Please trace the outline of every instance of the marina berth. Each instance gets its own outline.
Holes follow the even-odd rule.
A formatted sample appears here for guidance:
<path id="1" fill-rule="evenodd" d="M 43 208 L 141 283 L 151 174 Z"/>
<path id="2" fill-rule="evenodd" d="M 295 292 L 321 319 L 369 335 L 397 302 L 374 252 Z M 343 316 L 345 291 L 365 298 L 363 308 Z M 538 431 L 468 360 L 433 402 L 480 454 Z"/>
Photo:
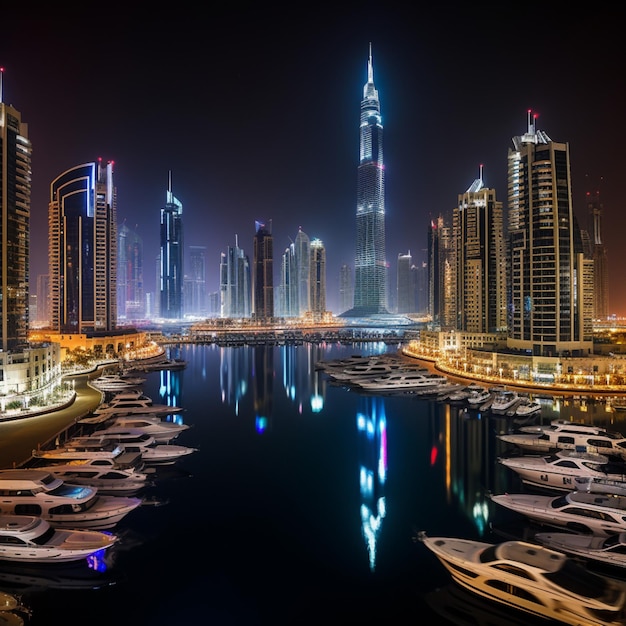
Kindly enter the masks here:
<path id="1" fill-rule="evenodd" d="M 42 517 L 55 527 L 105 529 L 112 528 L 127 515 L 143 503 L 140 498 L 100 495 L 95 488 L 65 482 L 48 470 L 36 468 L 0 470 L 0 514 L 17 515 L 26 513 Z"/>
<path id="2" fill-rule="evenodd" d="M 477 595 L 505 606 L 512 607 L 531 615 L 544 618 L 573 626 L 623 626 L 626 615 L 626 582 L 592 572 L 581 563 L 561 552 L 536 544 L 519 540 L 505 541 L 495 545 L 483 541 L 446 537 L 429 537 L 422 531 L 418 535 L 419 540 L 429 549 L 446 569 L 457 584 Z"/>
<path id="3" fill-rule="evenodd" d="M 113 546 L 119 539 L 116 535 L 104 531 L 55 528 L 47 521 L 40 516 L 0 514 L 0 561 L 31 563 L 63 563 L 82 560 L 90 556 L 104 551 Z"/>

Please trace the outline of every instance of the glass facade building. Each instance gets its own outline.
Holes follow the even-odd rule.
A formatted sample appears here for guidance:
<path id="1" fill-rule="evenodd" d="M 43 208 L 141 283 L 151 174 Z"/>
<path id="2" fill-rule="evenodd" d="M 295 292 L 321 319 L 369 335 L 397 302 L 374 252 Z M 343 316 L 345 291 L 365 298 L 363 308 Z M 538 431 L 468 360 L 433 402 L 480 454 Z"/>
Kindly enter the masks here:
<path id="1" fill-rule="evenodd" d="M 175 320 L 183 318 L 183 298 L 184 282 L 183 259 L 184 252 L 183 243 L 182 204 L 173 194 L 171 188 L 171 175 L 166 196 L 166 205 L 160 210 L 160 256 L 159 277 L 160 307 L 159 314 L 161 318 Z"/>
<path id="2" fill-rule="evenodd" d="M 1 349 L 5 351 L 25 346 L 27 342 L 29 321 L 29 260 L 31 181 L 32 174 L 31 165 L 32 146 L 28 136 L 28 125 L 22 122 L 20 113 L 11 106 L 2 102 L 2 92 L 0 88 L 0 292 L 0 317 Z"/>
<path id="3" fill-rule="evenodd" d="M 367 68 L 367 81 L 363 89 L 363 96 L 360 109 L 360 147 L 357 180 L 356 235 L 354 298 L 354 307 L 341 315 L 347 317 L 357 317 L 387 313 L 386 290 L 387 266 L 385 246 L 385 185 L 383 153 L 383 128 L 378 93 L 374 83 L 371 45 Z"/>
<path id="4" fill-rule="evenodd" d="M 64 172 L 51 182 L 48 218 L 49 228 L 50 328 L 61 333 L 78 334 L 115 330 L 117 323 L 117 244 L 116 192 L 113 182 L 113 162 L 104 163 L 99 160 L 76 166 Z"/>

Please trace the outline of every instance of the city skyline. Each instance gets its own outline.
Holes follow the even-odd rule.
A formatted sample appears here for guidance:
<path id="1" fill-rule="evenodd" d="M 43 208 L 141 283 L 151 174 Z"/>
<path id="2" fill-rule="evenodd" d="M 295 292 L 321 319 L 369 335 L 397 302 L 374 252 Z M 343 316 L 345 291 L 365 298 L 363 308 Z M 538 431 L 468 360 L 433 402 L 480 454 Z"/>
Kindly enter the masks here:
<path id="1" fill-rule="evenodd" d="M 602 237 L 608 251 L 610 314 L 626 315 L 626 293 L 616 269 L 624 226 L 617 186 L 625 160 L 618 151 L 624 140 L 624 90 L 614 26 L 596 15 L 573 16 L 567 31 L 543 16 L 512 19 L 462 10 L 444 21 L 435 8 L 426 10 L 415 23 L 400 9 L 378 7 L 375 17 L 364 10 L 335 9 L 330 16 L 280 14 L 289 27 L 274 25 L 280 12 L 272 9 L 213 13 L 210 19 L 160 21 L 124 11 L 105 24 L 68 18 L 16 20 L 0 44 L 0 66 L 4 67 L 2 100 L 20 111 L 33 145 L 30 286 L 33 293 L 39 275 L 47 272 L 47 214 L 50 183 L 65 170 L 100 158 L 114 160 L 119 219 L 144 239 L 144 290 L 154 291 L 160 215 L 170 170 L 176 195 L 184 206 L 185 246 L 207 246 L 207 288 L 218 291 L 220 257 L 235 240 L 251 256 L 255 220 L 271 221 L 276 261 L 301 229 L 326 247 L 328 309 L 338 310 L 340 269 L 344 263 L 354 267 L 355 211 L 357 199 L 358 117 L 370 42 L 385 131 L 386 254 L 390 272 L 387 281 L 393 288 L 397 256 L 410 252 L 415 263 L 425 260 L 430 219 L 450 216 L 459 196 L 468 189 L 483 164 L 483 180 L 506 206 L 507 150 L 525 127 L 528 108 L 539 112 L 538 128 L 570 145 L 575 213 L 582 228 L 587 226 L 586 192 L 600 189 L 604 209 Z"/>

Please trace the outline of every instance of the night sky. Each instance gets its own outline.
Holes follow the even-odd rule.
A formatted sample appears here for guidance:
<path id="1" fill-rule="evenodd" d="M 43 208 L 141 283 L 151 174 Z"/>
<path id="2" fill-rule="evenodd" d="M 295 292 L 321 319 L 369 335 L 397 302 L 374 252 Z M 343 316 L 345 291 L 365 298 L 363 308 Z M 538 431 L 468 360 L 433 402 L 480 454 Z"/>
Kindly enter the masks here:
<path id="1" fill-rule="evenodd" d="M 570 144 L 575 212 L 582 227 L 587 225 L 586 193 L 599 191 L 604 207 L 603 239 L 608 249 L 611 313 L 626 316 L 626 294 L 621 267 L 626 233 L 624 200 L 617 193 L 626 171 L 624 45 L 616 13 L 593 14 L 593 9 L 551 17 L 546 5 L 518 4 L 494 9 L 473 4 L 462 10 L 449 3 L 425 10 L 421 5 L 363 2 L 354 9 L 316 3 L 299 4 L 287 9 L 258 4 L 252 9 L 173 6 L 165 14 L 144 3 L 138 8 L 115 9 L 115 4 L 100 4 L 78 17 L 24 10 L 21 17 L 3 15 L 0 36 L 0 66 L 4 67 L 3 100 L 20 111 L 33 145 L 31 227 L 31 290 L 38 275 L 47 273 L 47 211 L 51 181 L 68 168 L 100 158 L 115 161 L 115 181 L 118 191 L 118 218 L 144 238 L 144 289 L 154 291 L 159 235 L 159 213 L 165 202 L 170 170 L 174 195 L 182 202 L 185 246 L 206 246 L 208 290 L 218 290 L 220 254 L 237 241 L 251 259 L 255 220 L 272 224 L 276 277 L 282 253 L 301 228 L 312 238 L 322 239 L 327 251 L 327 307 L 337 312 L 339 267 L 354 262 L 356 188 L 359 142 L 358 123 L 370 41 L 383 120 L 386 179 L 386 247 L 393 287 L 398 253 L 411 252 L 415 264 L 425 260 L 428 223 L 440 214 L 447 217 L 484 165 L 483 180 L 506 206 L 506 166 L 511 137 L 525 133 L 529 108 L 539 114 L 537 126 L 553 140 Z"/>

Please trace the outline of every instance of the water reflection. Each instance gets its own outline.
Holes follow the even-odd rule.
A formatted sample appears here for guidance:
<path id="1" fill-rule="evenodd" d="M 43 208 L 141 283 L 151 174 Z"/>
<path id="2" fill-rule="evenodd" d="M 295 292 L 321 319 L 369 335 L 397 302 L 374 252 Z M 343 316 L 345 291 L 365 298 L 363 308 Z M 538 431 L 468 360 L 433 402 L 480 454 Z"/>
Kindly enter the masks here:
<path id="1" fill-rule="evenodd" d="M 361 498 L 360 514 L 363 534 L 369 555 L 370 570 L 374 572 L 376 565 L 376 546 L 386 513 L 386 506 L 384 488 L 387 476 L 387 436 L 384 398 L 366 397 L 363 400 L 363 410 L 358 412 L 356 417 L 357 429 L 359 437 L 359 482 Z"/>

